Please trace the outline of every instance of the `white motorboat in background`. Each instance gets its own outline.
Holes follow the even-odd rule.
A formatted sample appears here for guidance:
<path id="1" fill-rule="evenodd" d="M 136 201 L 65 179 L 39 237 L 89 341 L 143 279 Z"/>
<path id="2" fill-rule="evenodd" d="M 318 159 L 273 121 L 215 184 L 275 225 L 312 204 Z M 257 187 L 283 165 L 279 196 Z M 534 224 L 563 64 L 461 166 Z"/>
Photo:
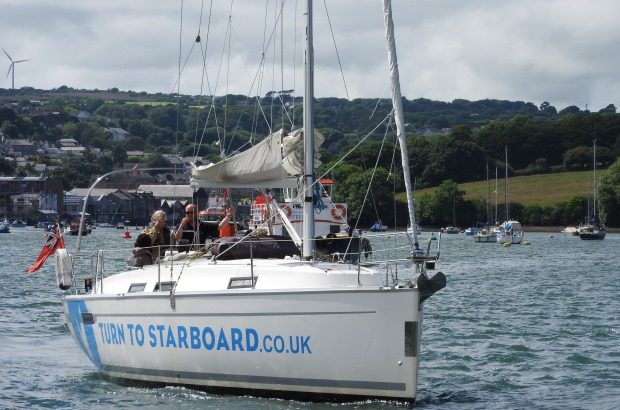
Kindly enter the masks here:
<path id="1" fill-rule="evenodd" d="M 569 227 L 565 227 L 565 228 L 561 230 L 561 233 L 571 236 L 579 236 L 579 229 L 578 227 L 570 226 Z"/>

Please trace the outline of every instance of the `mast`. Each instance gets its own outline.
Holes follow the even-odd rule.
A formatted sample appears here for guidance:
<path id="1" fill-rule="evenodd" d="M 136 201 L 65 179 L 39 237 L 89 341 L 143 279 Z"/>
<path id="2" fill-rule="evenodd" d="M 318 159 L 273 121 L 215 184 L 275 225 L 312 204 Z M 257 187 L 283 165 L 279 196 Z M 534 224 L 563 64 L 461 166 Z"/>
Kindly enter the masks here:
<path id="1" fill-rule="evenodd" d="M 505 203 L 506 221 L 510 220 L 509 215 L 508 192 L 508 163 L 507 150 L 507 146 L 505 146 Z"/>
<path id="2" fill-rule="evenodd" d="M 494 225 L 497 226 L 498 224 L 498 169 L 496 165 L 495 174 L 495 212 Z"/>
<path id="3" fill-rule="evenodd" d="M 406 191 L 408 211 L 409 215 L 409 224 L 412 228 L 414 240 L 414 247 L 418 250 L 418 241 L 416 229 L 415 210 L 413 194 L 411 183 L 407 144 L 406 137 L 401 93 L 400 88 L 399 75 L 392 15 L 391 0 L 383 0 L 384 20 L 386 34 L 389 68 L 390 73 L 392 96 L 392 101 L 397 132 L 397 136 L 401 151 L 401 160 Z"/>
<path id="4" fill-rule="evenodd" d="M 593 149 L 593 220 L 596 221 L 597 208 L 596 201 L 597 194 L 596 185 L 596 140 L 594 140 Z"/>
<path id="5" fill-rule="evenodd" d="M 489 179 L 489 173 L 488 160 L 486 163 L 486 176 L 487 188 L 486 209 L 486 220 L 487 218 L 486 224 L 488 227 L 490 220 L 490 195 L 491 195 Z"/>
<path id="6" fill-rule="evenodd" d="M 303 188 L 304 192 L 303 215 L 303 238 L 302 257 L 307 260 L 313 257 L 315 247 L 313 240 L 315 235 L 314 212 L 313 206 L 314 176 L 314 134 L 313 111 L 314 87 L 314 72 L 313 39 L 312 32 L 313 28 L 312 9 L 312 0 L 306 0 L 306 35 L 304 69 L 304 73 L 303 124 L 304 148 L 304 169 Z"/>

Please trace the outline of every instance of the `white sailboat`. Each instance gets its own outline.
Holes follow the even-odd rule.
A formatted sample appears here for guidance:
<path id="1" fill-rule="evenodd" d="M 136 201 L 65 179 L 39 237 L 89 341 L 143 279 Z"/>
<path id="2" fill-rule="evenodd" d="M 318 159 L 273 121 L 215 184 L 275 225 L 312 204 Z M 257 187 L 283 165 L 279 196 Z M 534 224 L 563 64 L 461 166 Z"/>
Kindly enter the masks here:
<path id="1" fill-rule="evenodd" d="M 596 176 L 596 141 L 594 141 L 593 148 L 593 212 L 591 218 L 588 211 L 588 216 L 585 222 L 578 227 L 577 233 L 581 240 L 603 240 L 606 235 L 606 229 L 597 212 L 597 199 Z"/>
<path id="2" fill-rule="evenodd" d="M 228 391 L 248 391 L 259 395 L 325 398 L 386 398 L 412 402 L 416 397 L 423 311 L 423 301 L 445 285 L 445 276 L 440 272 L 429 278 L 426 269 L 434 266 L 439 254 L 432 255 L 419 245 L 415 230 L 407 248 L 408 260 L 398 259 L 398 272 L 406 262 L 410 271 L 401 279 L 385 277 L 390 265 L 396 262 L 373 255 L 373 265 L 365 265 L 359 257 L 355 263 L 319 258 L 315 241 L 313 204 L 314 162 L 313 93 L 312 1 L 307 0 L 304 12 L 306 19 L 306 62 L 303 130 L 275 133 L 249 150 L 215 165 L 193 167 L 192 185 L 206 187 L 239 187 L 298 188 L 304 197 L 302 238 L 291 226 L 286 244 L 294 244 L 292 253 L 278 258 L 260 257 L 261 242 L 277 243 L 275 237 L 242 237 L 224 246 L 216 241 L 211 247 L 187 253 L 172 253 L 157 264 L 113 274 L 104 273 L 104 251 L 94 253 L 93 272 L 86 272 L 85 290 L 78 291 L 73 274 L 74 258 L 61 251 L 57 256 L 58 283 L 63 288 L 73 285 L 77 290 L 63 298 L 67 323 L 78 345 L 98 369 L 106 375 L 125 379 L 197 386 L 203 388 Z M 410 226 L 416 226 L 413 206 L 393 32 L 390 0 L 384 0 L 384 8 L 394 108 L 407 191 Z M 287 215 L 276 203 L 270 209 L 286 223 Z M 294 161 L 302 143 L 304 158 L 301 164 Z M 78 238 L 75 257 L 80 256 Z"/>
<path id="3" fill-rule="evenodd" d="M 505 149 L 505 209 L 506 217 L 505 221 L 501 224 L 496 232 L 497 242 L 504 244 L 520 244 L 523 238 L 524 234 L 522 226 L 520 222 L 516 220 L 510 219 L 510 212 L 508 188 L 508 165 L 507 146 Z"/>
<path id="4" fill-rule="evenodd" d="M 497 236 L 495 235 L 494 226 L 491 225 L 490 218 L 490 191 L 489 178 L 488 161 L 486 167 L 487 192 L 486 207 L 486 220 L 485 226 L 481 227 L 478 231 L 474 233 L 474 242 L 481 243 L 493 243 L 497 242 Z"/>

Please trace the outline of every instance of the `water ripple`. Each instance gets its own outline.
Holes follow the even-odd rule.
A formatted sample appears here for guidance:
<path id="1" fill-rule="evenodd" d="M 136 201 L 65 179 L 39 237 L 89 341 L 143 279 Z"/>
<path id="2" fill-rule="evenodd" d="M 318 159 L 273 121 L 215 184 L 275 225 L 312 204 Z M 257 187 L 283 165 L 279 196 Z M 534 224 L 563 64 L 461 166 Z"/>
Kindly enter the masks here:
<path id="1" fill-rule="evenodd" d="M 459 236 L 445 240 L 440 268 L 448 277 L 447 287 L 426 301 L 418 388 L 417 407 L 425 409 L 604 409 L 617 409 L 620 395 L 620 282 L 617 278 L 617 268 L 620 264 L 620 235 L 610 233 L 604 242 L 594 243 L 557 235 L 551 240 L 547 234 L 527 234 L 533 246 L 513 246 L 509 248 L 487 244 L 474 244 L 470 237 Z M 40 232 L 28 229 L 0 239 L 5 260 L 0 276 L 0 356 L 3 364 L 0 368 L 0 408 L 195 408 L 218 409 L 386 409 L 396 407 L 395 403 L 375 400 L 346 403 L 312 403 L 241 396 L 217 395 L 186 388 L 126 384 L 104 377 L 93 368 L 74 343 L 64 322 L 60 297 L 51 263 L 29 277 L 22 272 L 36 257 L 45 238 Z M 87 237 L 89 246 L 117 239 L 116 230 L 100 230 Z M 130 242 L 116 241 L 120 244 L 117 259 L 106 262 L 106 269 L 124 265 Z M 74 238 L 68 238 L 68 248 L 75 244 Z"/>

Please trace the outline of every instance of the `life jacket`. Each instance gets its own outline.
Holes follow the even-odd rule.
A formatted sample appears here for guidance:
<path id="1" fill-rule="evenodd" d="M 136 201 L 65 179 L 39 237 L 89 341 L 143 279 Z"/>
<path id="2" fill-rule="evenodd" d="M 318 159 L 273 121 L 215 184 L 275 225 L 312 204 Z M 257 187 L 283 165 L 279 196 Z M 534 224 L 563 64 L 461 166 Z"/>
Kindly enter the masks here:
<path id="1" fill-rule="evenodd" d="M 234 236 L 235 234 L 235 228 L 234 224 L 230 223 L 228 223 L 219 229 L 219 236 L 221 237 L 225 237 Z"/>

